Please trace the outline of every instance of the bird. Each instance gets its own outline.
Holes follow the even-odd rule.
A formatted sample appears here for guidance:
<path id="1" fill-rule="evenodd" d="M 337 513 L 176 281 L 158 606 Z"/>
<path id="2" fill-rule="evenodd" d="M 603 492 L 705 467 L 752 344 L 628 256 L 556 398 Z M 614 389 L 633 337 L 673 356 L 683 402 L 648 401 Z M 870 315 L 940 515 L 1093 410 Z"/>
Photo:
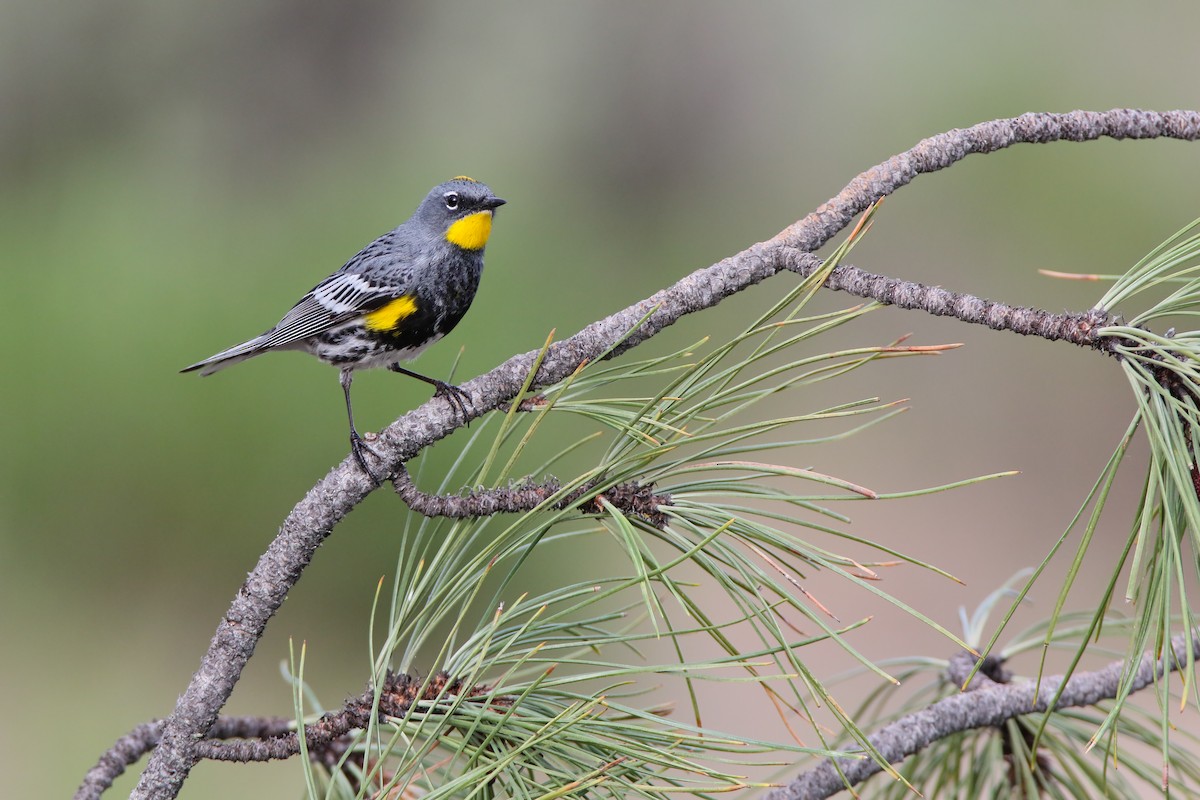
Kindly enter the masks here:
<path id="1" fill-rule="evenodd" d="M 180 370 L 209 375 L 226 367 L 270 351 L 294 349 L 307 352 L 338 368 L 345 401 L 352 453 L 365 474 L 374 479 L 364 454 L 368 450 L 355 426 L 350 392 L 354 370 L 380 367 L 424 381 L 435 388 L 434 396 L 446 399 L 455 415 L 466 421 L 470 397 L 462 388 L 399 366 L 451 331 L 466 314 L 477 292 L 483 268 L 483 259 L 496 209 L 505 204 L 486 184 L 463 175 L 433 187 L 408 220 L 371 242 L 336 271 L 307 292 L 276 325 L 260 335 Z"/>

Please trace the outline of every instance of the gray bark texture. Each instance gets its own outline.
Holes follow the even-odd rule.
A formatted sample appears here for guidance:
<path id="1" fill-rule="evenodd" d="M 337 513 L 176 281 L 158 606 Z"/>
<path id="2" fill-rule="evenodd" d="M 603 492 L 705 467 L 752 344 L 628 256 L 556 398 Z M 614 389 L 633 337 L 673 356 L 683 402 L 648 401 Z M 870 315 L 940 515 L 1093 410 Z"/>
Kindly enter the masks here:
<path id="1" fill-rule="evenodd" d="M 1046 711 L 1063 681 L 1061 675 L 1042 680 L 1040 688 L 1031 683 L 1001 684 L 988 682 L 986 686 L 946 698 L 884 727 L 867 738 L 889 764 L 897 763 L 940 739 L 966 730 L 998 726 L 1017 716 Z M 882 771 L 882 765 L 869 758 L 843 758 L 836 761 L 829 760 L 802 774 L 785 786 L 774 789 L 766 795 L 765 800 L 823 800 Z M 1092 705 L 1102 700 L 1115 698 L 1120 690 L 1124 661 L 1117 661 L 1095 672 L 1076 674 L 1067 681 L 1055 709 Z M 1143 657 L 1133 678 L 1131 691 L 1138 691 L 1169 672 L 1186 667 L 1200 657 L 1200 633 L 1199 629 L 1191 634 L 1191 659 L 1188 655 L 1188 635 L 1180 634 L 1172 638 L 1170 651 L 1158 660 L 1148 654 Z"/>
<path id="2" fill-rule="evenodd" d="M 687 314 L 712 307 L 725 298 L 784 270 L 811 271 L 816 261 L 809 256 L 836 235 L 859 213 L 920 175 L 946 168 L 972 153 L 990 153 L 1019 143 L 1080 142 L 1106 137 L 1125 139 L 1169 138 L 1187 140 L 1200 139 L 1200 113 L 1193 111 L 1159 112 L 1119 109 L 1106 112 L 1033 113 L 941 133 L 857 176 L 841 193 L 774 237 L 687 276 L 655 295 L 594 323 L 548 349 L 532 386 L 545 387 L 568 377 L 582 362 L 595 360 L 625 336 L 618 353 L 645 341 Z M 161 737 L 131 797 L 140 800 L 174 799 L 199 756 L 196 743 L 216 721 L 269 622 L 335 525 L 376 487 L 349 456 L 312 488 L 285 519 L 277 535 L 246 580 L 220 622 L 200 666 L 161 729 Z M 372 445 L 390 472 L 464 423 L 444 402 L 429 402 L 403 416 L 389 426 Z M 471 396 L 472 418 L 505 404 L 518 394 L 539 353 L 533 351 L 515 356 L 461 387 Z M 851 268 L 837 267 L 827 280 L 827 287 L 863 293 L 870 291 Z M 899 281 L 881 280 L 882 288 L 894 294 L 882 302 L 894 302 Z"/>

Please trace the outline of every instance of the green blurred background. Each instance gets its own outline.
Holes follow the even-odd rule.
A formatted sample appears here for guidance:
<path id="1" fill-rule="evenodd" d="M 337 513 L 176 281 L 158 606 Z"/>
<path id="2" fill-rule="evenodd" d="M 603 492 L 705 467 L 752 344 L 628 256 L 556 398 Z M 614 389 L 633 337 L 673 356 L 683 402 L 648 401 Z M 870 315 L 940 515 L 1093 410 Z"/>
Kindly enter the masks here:
<path id="1" fill-rule="evenodd" d="M 271 356 L 202 381 L 177 369 L 267 328 L 306 290 L 369 240 L 407 216 L 428 187 L 457 173 L 484 179 L 509 203 L 496 220 L 481 295 L 454 335 L 416 362 L 422 372 L 445 374 L 460 348 L 466 377 L 637 300 L 676 278 L 772 235 L 835 193 L 858 172 L 938 131 L 1033 110 L 1197 107 L 1200 7 L 1175 3 L 1169 12 L 1105 2 L 980 6 L 952 3 L 573 3 L 197 2 L 0 0 L 0 258 L 4 263 L 0 507 L 0 682 L 6 724 L 0 728 L 0 770 L 10 797 L 65 796 L 112 739 L 142 720 L 169 713 L 236 588 L 296 499 L 347 452 L 336 372 L 300 355 Z M 1011 467 L 1021 477 L 920 500 L 848 508 L 859 530 L 933 561 L 967 581 L 964 587 L 899 568 L 885 585 L 948 625 L 1019 567 L 1036 562 L 1070 517 L 1122 430 L 1132 406 L 1118 370 L 1083 351 L 887 309 L 827 346 L 884 342 L 912 330 L 918 343 L 962 341 L 969 346 L 942 358 L 890 363 L 838 386 L 835 397 L 912 397 L 913 411 L 853 442 L 804 454 L 801 462 L 881 490 L 909 489 Z M 1088 308 L 1099 289 L 1038 278 L 1036 268 L 1117 272 L 1199 213 L 1200 144 L 1107 142 L 1015 148 L 918 181 L 889 201 L 853 261 L 867 268 L 1051 310 Z M 290 699 L 277 671 L 289 637 L 309 642 L 308 679 L 329 704 L 360 690 L 367 673 L 366 616 L 377 579 L 391 570 L 404 508 L 379 492 L 336 531 L 272 625 L 227 710 L 237 713 L 289 713 Z M 875 657 L 918 651 L 948 657 L 947 643 L 876 601 L 818 576 L 808 586 L 844 620 L 879 614 L 855 642 Z M 296 797 L 303 786 L 295 764 L 249 767 L 201 764 L 183 797 Z M 360 428 L 373 431 L 428 397 L 421 384 L 370 373 L 355 383 Z M 662 347 L 733 329 L 792 283 L 783 276 L 667 333 Z M 716 699 L 706 722 L 760 732 L 759 696 Z M 1077 604 L 1089 603 L 1105 565 L 1091 560 Z M 844 666 L 842 655 L 826 649 L 827 675 Z M 429 456 L 428 470 L 449 459 L 451 443 Z M 1131 473 L 1118 499 L 1131 503 L 1138 483 Z M 1054 585 L 1033 598 L 1048 612 Z M 1103 546 L 1123 536 L 1117 519 Z M 129 793 L 130 775 L 111 794 Z"/>

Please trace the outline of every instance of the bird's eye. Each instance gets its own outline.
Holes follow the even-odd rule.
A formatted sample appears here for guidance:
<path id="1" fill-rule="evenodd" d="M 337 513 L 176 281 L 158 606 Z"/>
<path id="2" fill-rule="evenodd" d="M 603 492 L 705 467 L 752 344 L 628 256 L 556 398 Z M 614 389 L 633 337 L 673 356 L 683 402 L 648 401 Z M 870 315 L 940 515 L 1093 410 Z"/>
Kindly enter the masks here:
<path id="1" fill-rule="evenodd" d="M 450 211 L 457 211 L 460 205 L 460 198 L 457 192 L 449 192 L 444 195 L 444 201 L 446 208 Z"/>

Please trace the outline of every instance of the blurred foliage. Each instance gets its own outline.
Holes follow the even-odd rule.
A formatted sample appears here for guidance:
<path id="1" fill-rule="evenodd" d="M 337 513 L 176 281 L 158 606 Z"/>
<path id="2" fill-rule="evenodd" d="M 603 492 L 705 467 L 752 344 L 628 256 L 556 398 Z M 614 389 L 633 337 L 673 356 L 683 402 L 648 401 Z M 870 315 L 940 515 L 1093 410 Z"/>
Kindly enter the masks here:
<path id="1" fill-rule="evenodd" d="M 0 666 L 11 725 L 0 729 L 0 761 L 13 796 L 63 796 L 117 733 L 171 708 L 235 588 L 296 498 L 347 451 L 335 372 L 301 356 L 273 355 L 206 380 L 174 374 L 180 367 L 270 326 L 297 297 L 365 243 L 406 216 L 430 185 L 461 172 L 486 180 L 509 202 L 497 220 L 479 301 L 456 332 L 417 362 L 420 370 L 443 375 L 463 347 L 460 374 L 470 375 L 642 297 L 676 277 L 773 234 L 829 197 L 857 172 L 937 131 L 1032 109 L 1191 106 L 1200 53 L 1192 44 L 1197 8 L 1154 19 L 1140 8 L 1084 4 L 968 9 L 876 3 L 816 9 L 776 2 L 740 8 L 713 3 L 441 4 L 107 0 L 61 4 L 0 0 L 0 319 L 10 359 L 0 413 L 0 632 L 16 654 Z M 1026 482 L 912 508 L 911 519 L 857 517 L 904 542 L 967 580 L 1035 563 L 1095 472 L 1075 465 L 1105 456 L 1129 409 L 1072 403 L 1078 385 L 1126 398 L 1120 375 L 1075 353 L 888 311 L 846 347 L 920 329 L 927 341 L 964 340 L 973 356 L 920 367 L 866 393 L 915 397 L 905 425 L 853 448 L 830 448 L 822 467 L 899 489 L 1012 467 L 1026 468 Z M 1199 147 L 1178 143 L 1103 143 L 1020 149 L 970 161 L 901 192 L 854 260 L 869 268 L 1053 309 L 1086 306 L 1089 292 L 1035 278 L 1034 267 L 1116 272 L 1194 215 Z M 391 567 L 404 510 L 382 492 L 337 530 L 271 628 L 229 710 L 273 714 L 291 703 L 275 669 L 290 636 L 309 639 L 307 678 L 327 696 L 359 689 L 368 661 L 365 620 L 376 580 Z M 295 796 L 294 773 L 201 765 L 184 796 Z M 355 388 L 362 428 L 375 430 L 427 397 L 413 382 L 368 373 Z M 736 327 L 784 291 L 775 285 L 750 291 L 666 334 L 663 349 Z M 962 539 L 1004 535 L 1010 561 L 975 564 Z M 430 473 L 454 456 L 453 439 L 424 456 Z M 76 725 L 68 747 L 53 747 L 65 712 Z M 1002 512 L 1029 509 L 1018 531 Z M 886 653 L 890 639 L 880 628 L 871 643 Z M 855 619 L 875 609 L 848 606 L 840 615 Z"/>

